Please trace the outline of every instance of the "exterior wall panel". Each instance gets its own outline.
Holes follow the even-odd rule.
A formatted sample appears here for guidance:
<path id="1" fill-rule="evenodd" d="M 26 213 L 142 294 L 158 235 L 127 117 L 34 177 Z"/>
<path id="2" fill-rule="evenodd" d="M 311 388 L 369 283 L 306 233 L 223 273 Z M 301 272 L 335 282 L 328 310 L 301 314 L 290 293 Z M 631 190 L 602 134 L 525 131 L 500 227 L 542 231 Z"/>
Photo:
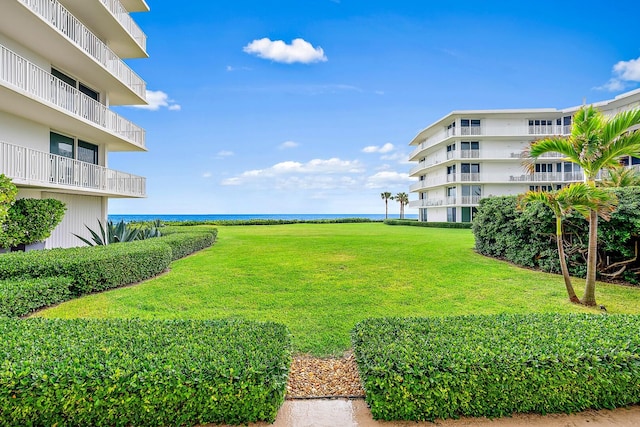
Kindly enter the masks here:
<path id="1" fill-rule="evenodd" d="M 46 240 L 45 246 L 47 249 L 57 247 L 76 247 L 85 245 L 82 241 L 73 235 L 74 233 L 90 239 L 90 234 L 86 228 L 85 224 L 95 231 L 98 227 L 98 218 L 104 225 L 106 221 L 106 213 L 105 204 L 102 197 L 72 195 L 68 194 L 42 192 L 42 198 L 51 198 L 59 200 L 66 204 L 67 209 L 62 221 L 51 234 L 50 238 Z"/>

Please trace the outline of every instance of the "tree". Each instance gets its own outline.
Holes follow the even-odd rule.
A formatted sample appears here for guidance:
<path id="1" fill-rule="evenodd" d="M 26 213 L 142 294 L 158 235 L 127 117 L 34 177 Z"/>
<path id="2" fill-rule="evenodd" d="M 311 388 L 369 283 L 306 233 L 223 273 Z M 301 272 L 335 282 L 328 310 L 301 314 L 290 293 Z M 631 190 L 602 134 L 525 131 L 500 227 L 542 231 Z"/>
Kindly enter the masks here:
<path id="1" fill-rule="evenodd" d="M 581 303 L 574 291 L 567 265 L 564 251 L 563 230 L 563 220 L 573 209 L 582 215 L 588 220 L 593 209 L 601 217 L 606 220 L 610 219 L 610 214 L 615 208 L 617 201 L 615 195 L 602 189 L 582 183 L 575 183 L 554 192 L 530 191 L 520 196 L 518 202 L 518 209 L 524 209 L 530 202 L 541 202 L 548 206 L 554 212 L 556 219 L 556 238 L 558 253 L 561 269 L 569 299 L 573 303 L 579 304 Z"/>
<path id="2" fill-rule="evenodd" d="M 392 194 L 389 192 L 383 192 L 381 193 L 381 197 L 385 202 L 385 219 L 389 218 L 388 217 L 388 201 L 389 199 L 393 199 Z"/>
<path id="3" fill-rule="evenodd" d="M 631 131 L 634 126 L 640 125 L 640 109 L 621 112 L 610 118 L 605 117 L 601 112 L 591 106 L 580 108 L 574 115 L 570 136 L 557 136 L 534 141 L 524 155 L 527 160 L 525 164 L 532 172 L 536 160 L 545 153 L 556 152 L 566 156 L 561 160 L 575 163 L 581 167 L 584 172 L 584 183 L 594 188 L 596 178 L 601 170 L 608 170 L 620 168 L 619 158 L 623 156 L 640 156 L 640 133 Z M 595 210 L 590 210 L 589 217 L 589 230 L 587 264 L 587 270 L 584 295 L 581 302 L 586 306 L 596 306 L 595 292 L 596 280 L 597 246 L 598 214 Z"/>
<path id="4" fill-rule="evenodd" d="M 640 171 L 628 168 L 619 168 L 617 169 L 609 170 L 604 174 L 603 178 L 598 185 L 605 187 L 621 187 L 640 186 Z"/>
<path id="5" fill-rule="evenodd" d="M 402 192 L 395 194 L 397 195 L 391 198 L 401 204 L 400 205 L 400 219 L 404 219 L 404 207 L 409 204 L 409 198 L 407 193 Z"/>

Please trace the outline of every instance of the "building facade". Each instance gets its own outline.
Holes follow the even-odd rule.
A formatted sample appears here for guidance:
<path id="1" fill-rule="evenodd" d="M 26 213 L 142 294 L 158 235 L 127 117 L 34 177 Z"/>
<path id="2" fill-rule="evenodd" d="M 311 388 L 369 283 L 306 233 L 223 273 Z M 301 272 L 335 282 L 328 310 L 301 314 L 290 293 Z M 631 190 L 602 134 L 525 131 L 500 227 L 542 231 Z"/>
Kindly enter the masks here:
<path id="1" fill-rule="evenodd" d="M 145 151 L 145 130 L 109 109 L 115 105 L 146 104 L 146 84 L 121 58 L 146 58 L 146 36 L 131 17 L 130 12 L 144 12 L 150 10 L 144 0 L 3 0 L 0 15 L 0 172 L 12 179 L 19 189 L 18 198 L 54 198 L 66 203 L 67 210 L 63 220 L 45 243 L 46 248 L 79 246 L 81 242 L 73 233 L 89 237 L 85 225 L 95 229 L 98 221 L 106 222 L 109 197 L 146 197 L 146 178 L 108 168 L 108 153 L 116 151 Z"/>
<path id="2" fill-rule="evenodd" d="M 555 135 L 568 135 L 571 129 L 572 117 L 579 107 L 562 109 L 483 110 L 454 111 L 421 131 L 409 144 L 415 147 L 409 160 L 418 163 L 410 170 L 410 176 L 417 178 L 417 182 L 411 185 L 410 192 L 417 194 L 417 199 L 410 202 L 409 207 L 419 209 L 419 221 L 440 222 L 472 222 L 479 202 L 482 197 L 520 194 L 530 190 L 554 190 L 573 182 L 578 182 L 584 179 L 583 173 L 577 165 L 564 161 L 559 153 L 550 153 L 537 161 L 533 172 L 526 171 L 522 162 L 522 152 L 535 140 Z M 607 116 L 640 106 L 640 89 L 617 96 L 613 99 L 593 104 Z M 630 167 L 640 168 L 640 159 L 631 158 L 620 160 Z"/>

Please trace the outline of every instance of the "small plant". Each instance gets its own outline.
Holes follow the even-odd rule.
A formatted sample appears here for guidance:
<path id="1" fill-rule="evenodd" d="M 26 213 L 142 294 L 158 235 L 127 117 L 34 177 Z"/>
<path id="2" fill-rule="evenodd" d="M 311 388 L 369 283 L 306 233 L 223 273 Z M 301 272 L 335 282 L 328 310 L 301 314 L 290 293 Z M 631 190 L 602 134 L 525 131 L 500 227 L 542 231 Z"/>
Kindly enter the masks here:
<path id="1" fill-rule="evenodd" d="M 105 228 L 100 220 L 98 221 L 99 227 L 98 232 L 94 231 L 85 224 L 85 226 L 92 235 L 92 240 L 87 239 L 74 233 L 73 234 L 89 246 L 100 246 L 117 243 L 125 242 L 129 242 L 137 240 L 140 233 L 140 229 L 130 228 L 123 220 L 116 224 L 109 220 Z"/>

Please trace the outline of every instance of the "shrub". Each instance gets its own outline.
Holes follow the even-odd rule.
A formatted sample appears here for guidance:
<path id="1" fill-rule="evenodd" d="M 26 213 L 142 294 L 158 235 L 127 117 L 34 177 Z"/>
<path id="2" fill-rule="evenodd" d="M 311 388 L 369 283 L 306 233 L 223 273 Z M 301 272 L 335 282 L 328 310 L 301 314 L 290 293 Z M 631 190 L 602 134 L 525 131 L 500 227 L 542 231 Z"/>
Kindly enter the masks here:
<path id="1" fill-rule="evenodd" d="M 109 320 L 87 319 L 64 320 L 30 319 L 23 320 L 0 319 L 0 353 L 4 354 L 0 374 L 0 415 L 3 425 L 112 426 L 138 426 L 190 425 L 210 423 L 245 423 L 263 420 L 272 422 L 284 398 L 290 359 L 290 338 L 285 326 L 272 323 L 261 323 L 236 320 L 202 321 L 151 321 L 116 319 Z"/>
<path id="2" fill-rule="evenodd" d="M 16 200 L 14 204 L 9 208 L 4 233 L 0 234 L 0 247 L 7 248 L 16 246 L 21 244 L 26 245 L 45 240 L 62 220 L 66 207 L 64 203 L 55 199 L 39 199 L 26 198 Z"/>
<path id="3" fill-rule="evenodd" d="M 569 413 L 589 409 L 613 408 L 640 402 L 640 317 L 626 315 L 550 314 L 469 316 L 442 318 L 395 318 L 369 319 L 357 324 L 351 335 L 357 362 L 366 392 L 366 399 L 375 418 L 389 420 L 430 420 L 463 416 L 486 417 L 499 417 L 518 412 L 552 413 L 559 412 Z"/>
<path id="4" fill-rule="evenodd" d="M 380 222 L 382 221 L 365 218 L 354 218 L 316 219 L 307 220 L 303 219 L 259 219 L 233 220 L 205 220 L 199 221 L 195 220 L 175 221 L 164 221 L 164 225 L 179 226 L 210 225 L 231 226 L 264 225 L 308 224 L 320 224 L 343 223 L 359 223 Z"/>
<path id="5" fill-rule="evenodd" d="M 480 253 L 489 256 L 504 259 L 520 265 L 557 273 L 560 269 L 555 239 L 555 219 L 551 210 L 541 204 L 530 204 L 523 212 L 516 210 L 517 196 L 503 196 L 482 199 L 473 223 L 476 250 Z M 617 209 L 612 213 L 610 222 L 599 220 L 598 234 L 600 263 L 598 267 L 600 278 L 612 278 L 611 274 L 622 267 L 616 263 L 634 258 L 640 237 L 640 186 L 613 189 L 619 201 Z M 581 216 L 574 214 L 567 217 L 564 222 L 565 242 L 565 250 L 570 273 L 575 276 L 584 277 L 586 270 L 586 260 L 588 224 Z M 640 256 L 635 262 L 627 265 L 625 269 L 619 272 L 620 278 L 637 284 L 640 261 Z"/>
<path id="6" fill-rule="evenodd" d="M 190 254 L 208 247 L 214 243 L 217 235 L 217 230 L 213 229 L 211 232 L 207 231 L 182 232 L 174 233 L 170 233 L 159 238 L 158 240 L 170 246 L 172 251 L 172 260 L 176 260 L 184 257 Z"/>
<path id="7" fill-rule="evenodd" d="M 0 316 L 13 317 L 18 317 L 26 315 L 40 308 L 68 300 L 71 294 L 72 279 L 65 277 L 47 277 L 47 278 L 0 281 Z"/>
<path id="8" fill-rule="evenodd" d="M 10 208 L 14 203 L 18 192 L 17 187 L 13 184 L 11 180 L 3 174 L 0 174 L 0 238 L 1 240 L 4 232 L 4 224 Z"/>
<path id="9" fill-rule="evenodd" d="M 414 226 L 436 228 L 448 228 L 465 229 L 469 229 L 472 227 L 471 223 L 440 222 L 422 222 L 414 220 L 409 220 L 385 219 L 383 224 L 390 225 L 397 225 Z"/>
<path id="10" fill-rule="evenodd" d="M 73 279 L 72 294 L 76 296 L 97 291 L 101 291 L 137 282 L 154 276 L 166 269 L 171 261 L 172 255 L 170 247 L 156 239 L 104 246 L 46 250 L 21 253 L 11 253 L 0 255 L 0 280 L 18 277 L 29 277 L 33 278 L 57 276 L 66 276 Z"/>

